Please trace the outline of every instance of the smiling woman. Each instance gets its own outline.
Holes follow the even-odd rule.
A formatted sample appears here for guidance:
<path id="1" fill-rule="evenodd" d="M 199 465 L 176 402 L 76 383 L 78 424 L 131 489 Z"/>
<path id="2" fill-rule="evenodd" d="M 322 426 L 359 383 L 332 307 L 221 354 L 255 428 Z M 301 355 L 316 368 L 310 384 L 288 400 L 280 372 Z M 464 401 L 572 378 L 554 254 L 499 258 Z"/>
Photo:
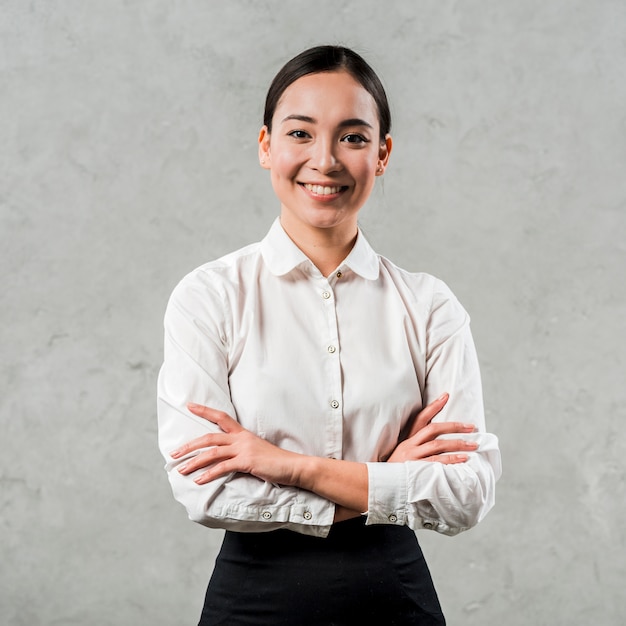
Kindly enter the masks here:
<path id="1" fill-rule="evenodd" d="M 272 133 L 267 125 L 262 128 L 259 140 L 259 153 L 262 166 L 270 170 L 273 188 L 281 203 L 281 224 L 289 235 L 323 273 L 329 273 L 343 260 L 354 242 L 357 231 L 357 214 L 370 195 L 376 176 L 383 175 L 393 145 L 389 134 L 379 141 L 380 132 L 376 102 L 370 93 L 346 70 L 308 74 L 300 78 L 285 89 L 272 116 Z M 333 254 L 328 254 L 328 247 L 324 244 L 331 233 Z M 343 246 L 335 246 L 339 238 Z"/>
<path id="2" fill-rule="evenodd" d="M 172 294 L 165 317 L 165 357 L 158 384 L 160 445 L 174 492 L 195 522 L 227 530 L 208 588 L 200 624 L 258 625 L 445 624 L 433 584 L 413 531 L 422 528 L 453 535 L 478 523 L 492 506 L 501 464 L 496 437 L 485 430 L 479 371 L 466 313 L 446 285 L 429 275 L 408 273 L 374 252 L 358 228 L 357 217 L 377 178 L 386 171 L 392 149 L 389 109 L 382 85 L 369 65 L 352 50 L 324 45 L 297 55 L 277 75 L 268 91 L 264 123 L 259 135 L 259 160 L 270 174 L 281 212 L 264 240 L 198 268 L 183 279 Z"/>

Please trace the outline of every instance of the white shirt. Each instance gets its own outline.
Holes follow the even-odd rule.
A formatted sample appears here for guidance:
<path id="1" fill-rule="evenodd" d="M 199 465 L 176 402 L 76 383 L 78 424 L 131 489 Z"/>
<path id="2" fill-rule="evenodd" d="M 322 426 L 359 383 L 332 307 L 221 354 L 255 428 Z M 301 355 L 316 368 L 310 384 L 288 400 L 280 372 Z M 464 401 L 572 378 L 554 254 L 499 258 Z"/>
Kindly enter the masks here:
<path id="1" fill-rule="evenodd" d="M 239 421 L 243 426 L 280 447 L 298 453 L 367 463 L 370 489 L 366 524 L 397 524 L 455 534 L 477 524 L 493 506 L 496 481 L 501 471 L 497 437 L 485 432 L 480 376 L 467 314 L 444 283 L 427 274 L 406 272 L 375 253 L 361 233 L 346 260 L 326 279 L 289 237 L 277 219 L 265 239 L 203 266 L 188 274 L 173 291 L 165 317 L 165 356 L 158 383 L 159 442 L 175 497 L 185 506 L 191 519 L 204 525 L 246 532 L 286 528 L 305 534 L 326 536 L 333 521 L 335 504 L 301 488 L 274 485 L 247 474 L 234 473 L 200 486 L 176 469 L 187 457 L 173 461 L 168 454 L 185 442 L 218 428 L 186 410 L 187 401 L 224 411 Z M 409 419 L 445 391 L 451 395 L 446 407 L 435 419 L 476 423 L 477 432 L 464 436 L 481 444 L 466 463 L 448 465 L 424 461 L 386 463 Z"/>

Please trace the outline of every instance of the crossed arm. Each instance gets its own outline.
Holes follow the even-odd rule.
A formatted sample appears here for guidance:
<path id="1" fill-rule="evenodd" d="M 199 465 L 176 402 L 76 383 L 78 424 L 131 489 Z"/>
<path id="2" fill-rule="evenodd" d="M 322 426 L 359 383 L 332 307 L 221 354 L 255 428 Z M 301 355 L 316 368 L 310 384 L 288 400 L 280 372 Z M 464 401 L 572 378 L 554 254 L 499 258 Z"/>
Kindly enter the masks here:
<path id="1" fill-rule="evenodd" d="M 204 435 L 190 441 L 171 452 L 171 458 L 177 459 L 195 451 L 208 448 L 176 468 L 183 476 L 204 469 L 194 480 L 200 486 L 233 472 L 249 474 L 270 483 L 297 487 L 314 493 L 336 504 L 335 522 L 358 515 L 368 509 L 368 477 L 366 464 L 300 454 L 282 449 L 246 429 L 226 413 L 202 405 L 188 404 L 190 412 L 218 426 L 221 432 Z M 456 422 L 432 422 L 433 418 L 442 410 L 448 400 L 448 394 L 444 394 L 415 416 L 405 439 L 398 444 L 386 462 L 393 463 L 418 460 L 448 464 L 464 463 L 469 459 L 468 453 L 477 450 L 478 443 L 460 438 L 440 438 L 441 435 L 464 435 L 475 431 L 475 424 Z"/>
<path id="2" fill-rule="evenodd" d="M 415 529 L 430 528 L 444 534 L 456 534 L 478 523 L 493 506 L 496 481 L 501 470 L 496 436 L 485 433 L 479 375 L 467 316 L 444 288 L 432 308 L 424 339 L 426 360 L 417 375 L 429 380 L 423 396 L 429 402 L 435 391 L 451 391 L 432 402 L 416 416 L 386 462 L 359 463 L 294 453 L 276 446 L 258 436 L 230 417 L 236 415 L 229 391 L 229 359 L 225 337 L 232 333 L 217 316 L 213 324 L 207 323 L 206 309 L 220 311 L 225 299 L 199 280 L 183 282 L 172 296 L 165 321 L 165 359 L 158 382 L 159 443 L 175 497 L 184 505 L 191 519 L 206 526 L 254 533 L 286 527 L 310 535 L 326 536 L 332 523 L 368 511 L 367 524 L 406 524 Z M 469 421 L 469 425 L 446 420 L 452 416 Z M 191 398 L 206 406 L 187 406 Z"/>

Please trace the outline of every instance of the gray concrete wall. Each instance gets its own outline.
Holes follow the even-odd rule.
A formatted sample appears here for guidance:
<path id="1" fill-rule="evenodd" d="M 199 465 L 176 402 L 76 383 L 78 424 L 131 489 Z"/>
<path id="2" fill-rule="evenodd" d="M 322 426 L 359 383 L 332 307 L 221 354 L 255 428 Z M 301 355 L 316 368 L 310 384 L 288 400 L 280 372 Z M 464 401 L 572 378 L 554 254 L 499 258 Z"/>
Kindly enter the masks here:
<path id="1" fill-rule="evenodd" d="M 495 509 L 479 527 L 455 539 L 419 533 L 451 625 L 617 625 L 626 622 L 625 378 L 626 261 L 626 4 L 621 0 L 320 1 L 4 0 L 0 2 L 0 112 L 1 360 L 0 623 L 13 626 L 195 624 L 221 534 L 191 524 L 171 496 L 156 445 L 155 380 L 161 357 L 161 320 L 168 295 L 178 279 L 196 265 L 263 236 L 278 209 L 266 174 L 257 165 L 256 144 L 266 86 L 281 63 L 304 47 L 325 42 L 349 44 L 365 55 L 382 75 L 393 104 L 395 147 L 390 168 L 363 215 L 362 223 L 374 246 L 407 268 L 432 272 L 447 281 L 470 311 L 482 365 L 489 425 L 501 438 L 504 468 Z"/>

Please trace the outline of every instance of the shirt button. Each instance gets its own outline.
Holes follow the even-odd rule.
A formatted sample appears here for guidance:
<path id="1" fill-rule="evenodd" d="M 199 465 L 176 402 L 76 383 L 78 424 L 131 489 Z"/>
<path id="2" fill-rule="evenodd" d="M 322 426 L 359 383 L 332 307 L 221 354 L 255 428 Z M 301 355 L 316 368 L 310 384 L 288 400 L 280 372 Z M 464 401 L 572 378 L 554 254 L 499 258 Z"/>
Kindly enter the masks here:
<path id="1" fill-rule="evenodd" d="M 271 512 L 267 511 L 265 511 L 262 513 L 262 517 L 267 520 L 271 519 L 272 516 Z"/>
<path id="2" fill-rule="evenodd" d="M 397 515 L 392 513 L 392 514 L 389 515 L 388 518 L 391 523 L 394 523 L 398 521 Z"/>
<path id="3" fill-rule="evenodd" d="M 335 346 L 331 345 L 327 347 L 327 349 L 329 353 L 334 354 L 336 350 Z"/>
<path id="4" fill-rule="evenodd" d="M 337 400 L 333 400 L 330 402 L 330 406 L 334 409 L 336 409 L 339 407 L 339 403 Z"/>
<path id="5" fill-rule="evenodd" d="M 310 511 L 305 511 L 303 515 L 304 519 L 306 520 L 310 520 L 312 519 L 312 515 Z"/>
<path id="6" fill-rule="evenodd" d="M 342 273 L 341 271 L 337 271 L 336 276 L 337 278 L 341 278 L 343 274 Z"/>
<path id="7" fill-rule="evenodd" d="M 433 527 L 434 526 L 432 522 L 424 522 L 423 527 L 426 529 L 432 529 Z"/>
<path id="8" fill-rule="evenodd" d="M 322 293 L 322 297 L 325 299 L 329 299 L 331 297 L 331 293 L 328 291 L 323 291 Z"/>

